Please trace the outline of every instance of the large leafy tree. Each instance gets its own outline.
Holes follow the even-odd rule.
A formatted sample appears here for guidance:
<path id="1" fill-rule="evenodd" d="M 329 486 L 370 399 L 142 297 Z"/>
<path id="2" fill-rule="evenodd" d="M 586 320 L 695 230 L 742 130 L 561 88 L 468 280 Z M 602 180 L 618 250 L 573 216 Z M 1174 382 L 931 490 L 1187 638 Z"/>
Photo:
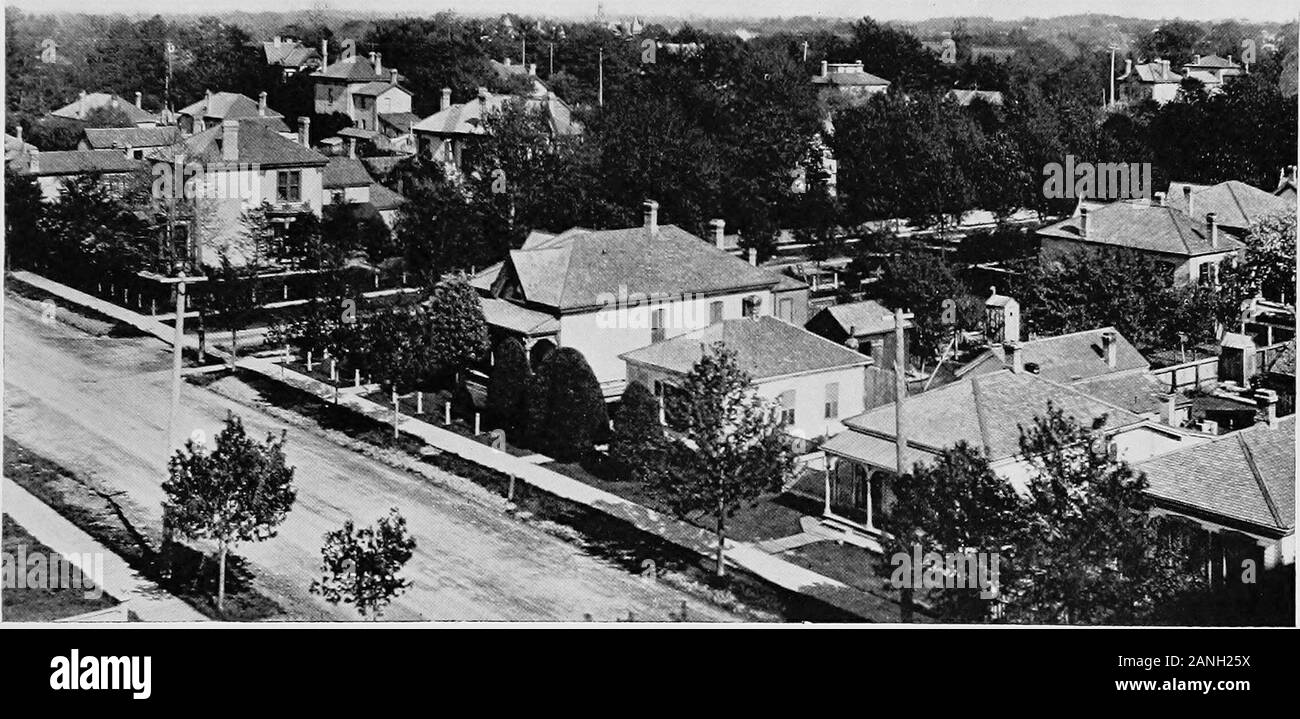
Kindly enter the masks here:
<path id="1" fill-rule="evenodd" d="M 516 337 L 508 336 L 497 343 L 494 352 L 494 360 L 487 388 L 487 410 L 490 421 L 508 430 L 513 430 L 526 422 L 527 390 L 531 374 L 523 345 Z"/>
<path id="2" fill-rule="evenodd" d="M 468 278 L 461 273 L 442 277 L 433 287 L 427 305 L 428 340 L 432 363 L 438 375 L 445 378 L 466 370 L 484 360 L 490 348 L 487 326 L 478 294 L 468 283 Z"/>
<path id="3" fill-rule="evenodd" d="M 228 552 L 240 542 L 261 541 L 273 537 L 293 504 L 296 494 L 292 484 L 294 468 L 287 465 L 283 451 L 285 436 L 269 436 L 261 443 L 248 436 L 239 417 L 229 414 L 212 451 L 190 439 L 169 461 L 169 477 L 162 486 L 165 496 L 163 507 L 165 525 L 189 538 L 214 540 L 218 546 L 219 571 L 217 609 L 224 611 L 226 561 Z"/>
<path id="4" fill-rule="evenodd" d="M 528 395 L 529 439 L 537 448 L 561 461 L 579 461 L 588 457 L 596 444 L 604 442 L 609 434 L 609 421 L 600 385 L 584 356 L 575 348 L 561 347 L 552 352 L 534 372 Z"/>
<path id="5" fill-rule="evenodd" d="M 322 578 L 313 582 L 309 591 L 321 595 L 332 604 L 354 604 L 362 617 L 377 619 L 390 602 L 411 586 L 411 581 L 401 576 L 400 571 L 413 555 L 416 542 L 407 529 L 406 521 L 394 507 L 372 527 L 356 528 L 351 518 L 342 527 L 326 534 L 322 552 Z"/>
<path id="6" fill-rule="evenodd" d="M 665 463 L 668 441 L 660 419 L 660 402 L 643 383 L 634 381 L 629 383 L 622 396 L 619 409 L 615 416 L 609 451 L 612 465 L 619 479 L 647 483 L 657 481 Z"/>
<path id="7" fill-rule="evenodd" d="M 51 248 L 40 231 L 44 223 L 42 218 L 48 210 L 42 200 L 42 193 L 35 179 L 27 175 L 20 175 L 7 166 L 5 170 L 5 248 L 8 262 L 19 267 L 38 268 L 48 263 Z"/>
<path id="8" fill-rule="evenodd" d="M 945 302 L 950 300 L 954 303 L 966 293 L 964 287 L 954 275 L 950 266 L 942 258 L 918 248 L 903 246 L 885 261 L 876 292 L 888 307 L 900 307 L 913 314 L 912 355 L 924 363 L 937 356 L 956 326 L 945 322 Z"/>
<path id="9" fill-rule="evenodd" d="M 715 342 L 695 365 L 670 403 L 671 412 L 682 428 L 682 437 L 670 446 L 667 471 L 660 474 L 660 488 L 675 511 L 685 516 L 697 513 L 713 519 L 716 542 L 716 574 L 723 577 L 725 570 L 726 519 L 763 493 L 778 490 L 793 470 L 793 462 L 772 403 L 759 396 L 750 377 L 738 364 L 735 351 Z"/>

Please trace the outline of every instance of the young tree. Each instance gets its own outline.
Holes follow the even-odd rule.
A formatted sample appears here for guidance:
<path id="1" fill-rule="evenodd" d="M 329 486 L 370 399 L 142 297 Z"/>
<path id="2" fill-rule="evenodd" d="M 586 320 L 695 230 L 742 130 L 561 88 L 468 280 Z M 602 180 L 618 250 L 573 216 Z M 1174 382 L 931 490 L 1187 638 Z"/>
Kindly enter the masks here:
<path id="1" fill-rule="evenodd" d="M 587 457 L 595 445 L 604 441 L 609 435 L 609 421 L 600 385 L 584 356 L 577 349 L 562 347 L 551 353 L 534 374 L 528 395 L 529 439 L 540 450 L 562 461 L 578 461 Z"/>
<path id="2" fill-rule="evenodd" d="M 684 438 L 673 443 L 668 453 L 668 469 L 661 474 L 660 487 L 675 510 L 684 516 L 698 511 L 713 516 L 717 542 L 716 573 L 720 578 L 725 572 L 726 519 L 761 494 L 779 489 L 793 470 L 793 458 L 782 436 L 781 425 L 771 403 L 759 397 L 748 374 L 739 367 L 735 351 L 717 341 L 696 364 L 672 402 L 672 414 L 682 420 Z"/>
<path id="3" fill-rule="evenodd" d="M 169 478 L 161 486 L 165 494 L 163 509 L 166 524 L 190 539 L 211 539 L 218 543 L 219 573 L 217 608 L 219 612 L 224 610 L 226 556 L 238 542 L 264 540 L 275 536 L 276 529 L 292 506 L 296 493 L 292 485 L 294 469 L 286 464 L 283 449 L 286 440 L 283 432 L 278 439 L 270 435 L 260 444 L 248 436 L 239 417 L 229 413 L 224 427 L 215 439 L 215 447 L 211 452 L 191 439 L 169 462 Z"/>
<path id="4" fill-rule="evenodd" d="M 221 259 L 221 266 L 214 279 L 207 288 L 207 304 L 218 313 L 220 322 L 230 333 L 231 344 L 230 351 L 230 364 L 233 369 L 238 359 L 238 331 L 254 321 L 260 311 L 260 306 L 254 294 L 252 270 L 234 266 L 225 255 Z"/>
<path id="5" fill-rule="evenodd" d="M 932 463 L 918 463 L 906 478 L 892 485 L 894 501 L 885 513 L 884 522 L 888 529 L 884 557 L 901 553 L 912 557 L 914 545 L 920 546 L 922 556 L 932 551 L 941 555 L 969 551 L 999 554 L 1000 561 L 999 581 L 1006 582 L 1012 558 L 1007 551 L 1026 521 L 1024 505 L 1009 483 L 993 471 L 984 452 L 962 441 L 942 453 Z M 942 616 L 956 622 L 981 622 L 990 619 L 990 604 L 975 592 L 940 590 L 931 594 L 932 603 Z M 881 575 L 891 576 L 896 568 L 888 562 L 878 565 Z M 909 611 L 910 593 L 917 588 L 909 587 L 903 590 L 903 610 Z"/>
<path id="6" fill-rule="evenodd" d="M 1021 427 L 1020 447 L 1034 469 L 1028 485 L 1029 520 L 1017 543 L 1020 568 L 1016 582 L 1006 587 L 1008 619 L 1033 623 L 1098 624 L 1128 624 L 1158 621 L 1161 610 L 1182 591 L 1197 591 L 1200 575 L 1187 572 L 1187 556 L 1171 546 L 1158 545 L 1145 476 L 1111 455 L 1108 438 L 1099 430 L 1083 426 L 1060 408 L 1049 404 L 1045 415 L 1036 417 L 1031 427 Z"/>
<path id="7" fill-rule="evenodd" d="M 362 332 L 365 364 L 372 378 L 379 382 L 383 391 L 404 393 L 424 384 L 432 371 L 431 350 L 428 344 L 429 332 L 429 313 L 422 308 L 398 306 L 378 310 L 365 316 Z"/>
<path id="8" fill-rule="evenodd" d="M 630 382 L 623 394 L 620 407 L 615 417 L 610 445 L 611 462 L 619 479 L 640 482 L 651 482 L 656 480 L 662 470 L 668 445 L 660 417 L 658 400 L 641 382 Z"/>
<path id="9" fill-rule="evenodd" d="M 437 372 L 444 380 L 467 369 L 483 360 L 490 348 L 486 322 L 477 292 L 469 285 L 467 276 L 463 274 L 446 275 L 434 285 L 428 304 L 429 347 Z"/>
<path id="10" fill-rule="evenodd" d="M 389 603 L 411 585 L 410 581 L 400 576 L 400 571 L 413 555 L 416 542 L 406 529 L 406 519 L 393 507 L 387 516 L 380 518 L 373 527 L 356 529 L 352 520 L 346 520 L 342 528 L 326 534 L 322 552 L 322 578 L 313 582 L 309 591 L 321 595 L 332 604 L 354 604 L 363 617 L 378 618 Z"/>
<path id="11" fill-rule="evenodd" d="M 497 345 L 494 354 L 494 361 L 487 388 L 487 412 L 491 422 L 510 431 L 526 423 L 527 399 L 526 395 L 531 373 L 523 344 L 513 336 L 502 339 Z"/>

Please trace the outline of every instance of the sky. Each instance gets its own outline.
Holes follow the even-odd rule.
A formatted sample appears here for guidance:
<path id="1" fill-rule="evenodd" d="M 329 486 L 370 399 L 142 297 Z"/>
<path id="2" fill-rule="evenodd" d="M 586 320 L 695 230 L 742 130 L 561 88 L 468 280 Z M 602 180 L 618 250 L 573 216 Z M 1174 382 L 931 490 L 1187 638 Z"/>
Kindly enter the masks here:
<path id="1" fill-rule="evenodd" d="M 1069 0 L 1065 2 L 1046 0 L 604 0 L 605 16 L 758 17 L 805 15 L 843 17 L 871 16 L 877 19 L 909 21 L 935 17 L 964 16 L 988 16 L 997 19 L 1011 19 L 1093 13 L 1157 19 L 1181 17 L 1198 20 L 1241 19 L 1263 21 L 1286 21 L 1296 19 L 1299 9 L 1294 0 Z M 271 6 L 263 0 L 95 0 L 6 0 L 6 5 L 14 5 L 30 12 L 158 13 L 187 12 L 214 14 L 235 10 L 255 12 L 268 10 L 287 11 L 324 6 L 341 11 L 428 14 L 446 9 L 475 14 L 497 14 L 505 12 L 573 18 L 594 16 L 598 0 L 381 0 L 280 0 Z"/>

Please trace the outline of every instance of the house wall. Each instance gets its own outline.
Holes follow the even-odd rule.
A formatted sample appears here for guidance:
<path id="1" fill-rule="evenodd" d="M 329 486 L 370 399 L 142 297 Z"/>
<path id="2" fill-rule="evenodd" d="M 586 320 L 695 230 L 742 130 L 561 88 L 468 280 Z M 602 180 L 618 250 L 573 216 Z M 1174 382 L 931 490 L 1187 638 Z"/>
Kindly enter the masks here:
<path id="1" fill-rule="evenodd" d="M 334 202 L 337 194 L 342 193 L 342 200 L 345 202 L 351 202 L 364 203 L 370 201 L 370 190 L 369 186 L 361 186 L 357 187 L 331 188 L 324 190 L 323 202 L 328 205 Z"/>
<path id="2" fill-rule="evenodd" d="M 1145 253 L 1169 264 L 1175 283 L 1180 284 L 1194 283 L 1199 280 L 1201 264 L 1219 264 L 1229 257 L 1235 255 L 1235 251 L 1226 250 L 1221 253 L 1203 255 L 1195 257 L 1187 257 L 1158 253 Z M 1081 251 L 1090 253 L 1100 251 L 1105 245 L 1051 237 L 1040 237 L 1040 257 L 1046 260 L 1059 260 L 1068 255 Z"/>
<path id="3" fill-rule="evenodd" d="M 342 113 L 352 117 L 351 110 L 351 101 L 347 86 L 341 83 L 327 82 L 321 82 L 315 83 L 315 110 L 316 114 Z"/>
<path id="4" fill-rule="evenodd" d="M 251 259 L 251 248 L 247 247 L 241 214 L 268 201 L 272 206 L 282 204 L 277 201 L 277 169 L 240 169 L 232 170 L 210 171 L 203 176 L 203 187 L 197 190 L 206 194 L 195 202 L 199 206 L 196 233 L 199 240 L 199 261 L 206 264 L 219 264 L 220 250 L 225 249 L 232 263 L 240 265 Z M 321 215 L 323 201 L 322 182 L 323 168 L 319 167 L 292 168 L 301 172 L 301 199 L 315 215 Z"/>

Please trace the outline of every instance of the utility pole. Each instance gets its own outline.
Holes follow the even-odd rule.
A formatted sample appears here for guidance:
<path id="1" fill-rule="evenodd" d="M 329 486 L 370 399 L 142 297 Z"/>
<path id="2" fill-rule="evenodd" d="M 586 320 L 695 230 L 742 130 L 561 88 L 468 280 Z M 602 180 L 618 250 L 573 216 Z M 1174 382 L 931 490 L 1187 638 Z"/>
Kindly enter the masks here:
<path id="1" fill-rule="evenodd" d="M 548 76 L 549 79 L 554 74 L 554 70 L 553 66 L 554 62 L 554 42 L 550 42 L 549 45 Z"/>
<path id="2" fill-rule="evenodd" d="M 809 45 L 808 41 L 804 40 L 802 45 L 803 51 L 803 62 L 806 63 L 808 58 L 808 53 Z"/>
<path id="3" fill-rule="evenodd" d="M 603 107 L 603 46 L 599 48 L 598 63 L 598 106 Z"/>
<path id="4" fill-rule="evenodd" d="M 906 395 L 905 360 L 905 338 L 902 307 L 894 307 L 894 335 L 895 345 L 894 360 L 895 390 L 896 394 L 895 405 L 896 438 L 895 443 L 897 469 L 894 482 L 903 482 L 906 471 L 905 457 L 906 439 L 904 417 L 904 406 Z M 912 588 L 903 586 L 900 590 L 900 620 L 906 623 L 912 621 Z"/>
<path id="5" fill-rule="evenodd" d="M 1118 46 L 1112 43 L 1109 47 L 1111 52 L 1110 63 L 1110 74 L 1109 87 L 1110 91 L 1109 100 L 1109 104 L 1113 105 L 1115 101 L 1115 67 L 1116 53 Z"/>
<path id="6" fill-rule="evenodd" d="M 186 285 L 206 281 L 206 275 L 185 275 L 184 264 L 178 261 L 175 265 L 175 275 L 171 277 L 151 272 L 140 272 L 137 276 L 165 284 L 175 285 L 176 301 L 175 309 L 176 313 L 173 340 L 172 388 L 167 427 L 167 452 L 168 458 L 176 447 L 175 434 L 178 417 L 180 400 L 184 329 L 184 314 L 186 306 Z"/>

